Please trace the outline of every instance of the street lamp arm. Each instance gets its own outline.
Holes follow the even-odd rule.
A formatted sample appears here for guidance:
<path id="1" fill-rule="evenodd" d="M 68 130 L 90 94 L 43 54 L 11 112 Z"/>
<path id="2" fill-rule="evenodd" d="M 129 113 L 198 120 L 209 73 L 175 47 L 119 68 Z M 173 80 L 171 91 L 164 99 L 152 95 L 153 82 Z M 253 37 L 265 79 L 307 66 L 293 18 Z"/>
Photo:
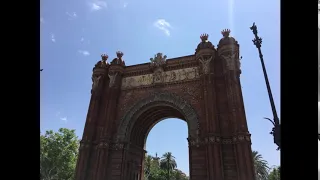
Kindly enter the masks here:
<path id="1" fill-rule="evenodd" d="M 266 119 L 270 121 L 273 125 L 275 125 L 274 121 L 273 121 L 269 118 L 264 117 L 264 119 Z"/>

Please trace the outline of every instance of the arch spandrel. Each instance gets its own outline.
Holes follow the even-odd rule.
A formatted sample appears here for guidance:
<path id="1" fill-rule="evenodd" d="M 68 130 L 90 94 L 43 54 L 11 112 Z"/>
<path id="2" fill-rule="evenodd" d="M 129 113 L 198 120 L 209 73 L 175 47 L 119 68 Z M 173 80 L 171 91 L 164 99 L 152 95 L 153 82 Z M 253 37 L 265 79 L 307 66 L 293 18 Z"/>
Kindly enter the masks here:
<path id="1" fill-rule="evenodd" d="M 197 113 L 189 103 L 178 95 L 168 92 L 157 92 L 159 93 L 154 93 L 150 95 L 146 98 L 139 101 L 129 108 L 129 112 L 128 110 L 121 119 L 116 136 L 117 140 L 121 141 L 125 141 L 129 137 L 132 130 L 133 126 L 137 119 L 136 115 L 141 114 L 141 111 L 148 109 L 149 104 L 151 106 L 164 105 L 169 106 L 179 111 L 184 117 L 188 125 L 189 136 L 193 137 L 197 137 L 197 131 L 199 128 L 199 122 Z"/>

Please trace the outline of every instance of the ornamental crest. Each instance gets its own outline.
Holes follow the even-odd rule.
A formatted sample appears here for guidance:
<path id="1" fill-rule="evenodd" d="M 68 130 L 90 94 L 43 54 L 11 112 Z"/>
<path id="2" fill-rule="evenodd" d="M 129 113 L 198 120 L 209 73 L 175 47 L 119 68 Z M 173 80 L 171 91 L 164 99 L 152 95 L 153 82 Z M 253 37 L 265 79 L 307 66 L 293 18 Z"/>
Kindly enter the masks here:
<path id="1" fill-rule="evenodd" d="M 165 54 L 163 57 L 162 53 L 158 53 L 153 57 L 155 58 L 150 58 L 151 63 L 150 66 L 154 68 L 157 68 L 162 66 L 166 64 L 166 60 L 167 56 Z"/>

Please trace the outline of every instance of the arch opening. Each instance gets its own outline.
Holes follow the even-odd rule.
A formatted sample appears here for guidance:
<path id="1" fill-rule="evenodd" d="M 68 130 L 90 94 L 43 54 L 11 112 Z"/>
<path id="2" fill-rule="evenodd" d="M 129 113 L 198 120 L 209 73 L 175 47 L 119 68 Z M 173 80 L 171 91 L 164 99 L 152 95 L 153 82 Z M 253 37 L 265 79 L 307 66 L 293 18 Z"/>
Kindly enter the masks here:
<path id="1" fill-rule="evenodd" d="M 162 177 L 172 179 L 179 179 L 184 180 L 188 179 L 190 170 L 189 153 L 188 140 L 187 142 L 188 130 L 187 124 L 184 120 L 177 118 L 165 118 L 160 121 L 154 125 L 147 136 L 145 146 L 146 153 L 145 158 L 143 162 L 144 172 L 144 180 L 149 179 L 156 179 L 160 173 Z M 171 169 L 168 177 L 168 171 L 164 165 L 168 156 L 172 158 L 169 158 L 172 165 L 177 165 L 172 169 Z"/>
<path id="2" fill-rule="evenodd" d="M 135 178 L 138 174 L 139 180 L 143 179 L 144 173 L 144 161 L 146 153 L 145 147 L 147 138 L 150 131 L 157 123 L 168 118 L 177 118 L 186 122 L 187 124 L 187 129 L 188 133 L 186 138 L 197 138 L 199 130 L 198 116 L 190 104 L 188 103 L 180 97 L 171 93 L 163 92 L 165 93 L 156 93 L 144 99 L 133 105 L 127 113 L 123 117 L 120 124 L 117 135 L 117 140 L 120 141 L 127 142 L 128 144 L 126 155 L 126 165 L 128 173 L 128 178 Z"/>
<path id="3" fill-rule="evenodd" d="M 140 110 L 140 112 L 133 116 L 134 124 L 132 125 L 128 140 L 130 145 L 128 149 L 127 162 L 137 162 L 138 166 L 137 168 L 133 170 L 131 174 L 141 180 L 145 178 L 145 169 L 146 165 L 145 163 L 145 159 L 147 155 L 151 155 L 146 148 L 147 142 L 148 137 L 153 128 L 158 125 L 161 121 L 165 121 L 170 118 L 179 121 L 184 121 L 187 126 L 187 131 L 184 135 L 183 139 L 180 139 L 180 142 L 187 142 L 188 133 L 189 129 L 189 125 L 184 116 L 180 111 L 168 104 L 162 102 L 158 102 L 152 104 Z M 186 176 L 185 172 L 189 173 L 189 166 L 187 166 L 187 172 L 185 167 L 183 172 L 176 168 L 170 172 L 170 177 L 177 172 L 181 173 L 181 176 L 185 175 Z M 167 151 L 162 153 L 160 150 L 159 158 L 168 152 L 172 152 L 172 146 L 169 146 L 163 142 L 162 146 L 167 146 Z M 188 149 L 186 156 L 189 156 Z M 166 133 L 164 128 L 162 133 Z M 175 158 L 176 154 L 172 153 Z M 161 169 L 160 164 L 159 165 L 159 169 Z M 188 146 L 186 143 L 186 149 Z M 187 160 L 190 158 L 186 158 Z M 159 164 L 161 160 L 159 160 Z M 181 147 L 178 148 L 181 149 Z"/>
<path id="4" fill-rule="evenodd" d="M 170 106 L 166 105 L 162 103 L 158 103 L 154 105 L 150 107 L 150 106 L 140 114 L 140 113 L 136 116 L 138 116 L 132 128 L 131 133 L 129 136 L 130 138 L 129 142 L 138 146 L 143 147 L 144 147 L 145 144 L 149 133 L 153 127 L 161 121 L 166 119 L 169 118 L 177 118 L 186 122 L 185 118 L 184 117 L 181 112 Z"/>

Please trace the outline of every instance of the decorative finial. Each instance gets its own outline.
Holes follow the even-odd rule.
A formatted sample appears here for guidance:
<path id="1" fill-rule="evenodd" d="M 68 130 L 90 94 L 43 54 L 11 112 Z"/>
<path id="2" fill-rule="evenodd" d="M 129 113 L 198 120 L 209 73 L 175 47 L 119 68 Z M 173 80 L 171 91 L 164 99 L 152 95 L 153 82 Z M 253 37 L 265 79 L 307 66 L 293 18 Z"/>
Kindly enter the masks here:
<path id="1" fill-rule="evenodd" d="M 254 36 L 255 35 L 258 33 L 257 28 L 257 27 L 254 22 L 253 24 L 250 28 L 253 32 Z"/>
<path id="2" fill-rule="evenodd" d="M 106 62 L 108 58 L 108 55 L 107 54 L 103 54 L 101 55 L 102 61 Z"/>
<path id="3" fill-rule="evenodd" d="M 205 33 L 203 34 L 201 34 L 200 38 L 202 42 L 204 42 L 208 40 L 208 37 L 209 35 Z"/>
<path id="4" fill-rule="evenodd" d="M 123 55 L 123 52 L 119 51 L 117 51 L 116 54 L 119 59 L 121 59 Z"/>
<path id="5" fill-rule="evenodd" d="M 224 38 L 229 37 L 231 31 L 229 30 L 231 29 L 225 29 L 221 31 L 221 35 L 222 34 Z"/>

